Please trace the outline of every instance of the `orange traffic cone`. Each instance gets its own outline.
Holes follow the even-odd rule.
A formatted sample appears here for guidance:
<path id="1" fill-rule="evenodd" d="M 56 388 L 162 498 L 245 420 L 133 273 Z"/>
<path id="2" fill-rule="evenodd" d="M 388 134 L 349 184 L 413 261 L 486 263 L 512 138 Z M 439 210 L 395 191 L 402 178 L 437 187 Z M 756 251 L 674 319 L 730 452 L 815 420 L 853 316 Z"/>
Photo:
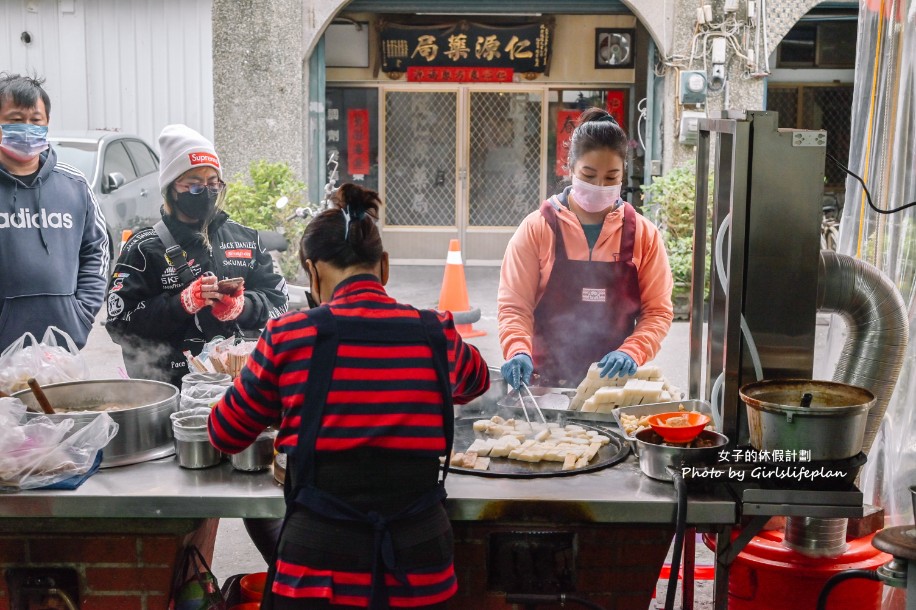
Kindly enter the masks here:
<path id="1" fill-rule="evenodd" d="M 480 309 L 470 309 L 463 263 L 458 239 L 451 239 L 449 246 L 442 287 L 440 293 L 438 308 L 441 311 L 449 311 L 453 313 L 457 330 L 463 339 L 486 335 L 485 331 L 475 330 L 472 324 L 480 319 Z"/>

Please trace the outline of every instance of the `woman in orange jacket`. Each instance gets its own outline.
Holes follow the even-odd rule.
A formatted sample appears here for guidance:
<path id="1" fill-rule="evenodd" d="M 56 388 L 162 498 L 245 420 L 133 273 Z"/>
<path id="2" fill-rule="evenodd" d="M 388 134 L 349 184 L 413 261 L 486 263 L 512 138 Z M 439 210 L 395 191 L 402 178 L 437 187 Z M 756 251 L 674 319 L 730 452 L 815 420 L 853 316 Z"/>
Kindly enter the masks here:
<path id="1" fill-rule="evenodd" d="M 534 370 L 541 376 L 540 384 L 574 388 L 585 375 L 590 364 L 598 360 L 602 376 L 629 375 L 655 355 L 674 318 L 671 297 L 673 281 L 660 231 L 619 197 L 624 177 L 628 138 L 616 121 L 606 111 L 593 107 L 583 113 L 570 139 L 568 163 L 573 183 L 560 194 L 551 197 L 523 220 L 507 247 L 502 265 L 498 297 L 498 332 L 504 357 L 503 376 L 513 387 L 529 382 Z"/>

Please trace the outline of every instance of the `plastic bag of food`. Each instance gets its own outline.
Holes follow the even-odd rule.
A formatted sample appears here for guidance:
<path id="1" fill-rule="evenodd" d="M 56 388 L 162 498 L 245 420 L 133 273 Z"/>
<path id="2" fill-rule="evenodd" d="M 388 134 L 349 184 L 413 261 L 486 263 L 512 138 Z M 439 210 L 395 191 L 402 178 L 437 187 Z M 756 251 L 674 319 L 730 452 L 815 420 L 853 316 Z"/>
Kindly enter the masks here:
<path id="1" fill-rule="evenodd" d="M 32 376 L 42 385 L 62 382 L 84 380 L 89 377 L 88 365 L 70 336 L 59 328 L 50 325 L 39 342 L 32 333 L 26 333 L 0 353 L 0 390 L 11 393 L 28 388 L 27 381 Z"/>
<path id="2" fill-rule="evenodd" d="M 21 424 L 0 427 L 0 491 L 14 491 L 44 487 L 87 472 L 95 462 L 96 454 L 117 434 L 118 426 L 107 413 L 100 413 L 91 423 L 69 435 L 74 422 L 71 418 L 56 422 L 45 416 L 37 416 Z M 25 405 L 16 398 L 2 398 L 0 402 L 0 411 L 3 419 L 10 419 L 25 412 Z"/>
<path id="3" fill-rule="evenodd" d="M 211 408 L 222 398 L 228 388 L 223 385 L 203 384 L 199 384 L 182 389 L 180 399 L 179 410 L 184 411 L 190 409 L 202 407 Z"/>

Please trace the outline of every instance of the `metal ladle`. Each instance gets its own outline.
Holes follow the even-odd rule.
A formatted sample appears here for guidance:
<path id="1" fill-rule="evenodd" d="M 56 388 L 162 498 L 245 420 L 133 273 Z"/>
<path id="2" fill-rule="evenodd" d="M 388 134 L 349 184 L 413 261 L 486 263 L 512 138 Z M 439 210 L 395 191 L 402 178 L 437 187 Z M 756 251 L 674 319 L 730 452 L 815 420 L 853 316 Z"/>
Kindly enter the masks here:
<path id="1" fill-rule="evenodd" d="M 27 382 L 32 392 L 44 413 L 50 415 L 55 414 L 55 410 L 54 410 L 38 382 L 33 378 L 29 378 Z"/>

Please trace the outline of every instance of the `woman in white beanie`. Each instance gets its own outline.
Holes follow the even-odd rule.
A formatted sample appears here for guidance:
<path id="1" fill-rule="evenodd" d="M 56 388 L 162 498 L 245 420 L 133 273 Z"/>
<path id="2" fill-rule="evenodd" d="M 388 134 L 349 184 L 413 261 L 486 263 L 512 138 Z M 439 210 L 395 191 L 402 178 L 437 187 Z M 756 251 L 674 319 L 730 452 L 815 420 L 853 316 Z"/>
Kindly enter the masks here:
<path id="1" fill-rule="evenodd" d="M 159 184 L 163 198 L 162 220 L 153 227 L 141 229 L 126 243 L 114 268 L 107 299 L 109 333 L 122 347 L 127 372 L 134 378 L 163 380 L 180 387 L 181 377 L 189 371 L 185 352 L 198 355 L 205 343 L 219 335 L 228 337 L 243 331 L 258 331 L 271 319 L 287 311 L 286 285 L 282 277 L 274 272 L 271 256 L 260 248 L 257 231 L 236 223 L 220 210 L 225 194 L 221 165 L 211 142 L 186 125 L 166 125 L 159 138 L 161 157 Z M 222 282 L 235 277 L 236 282 Z"/>
<path id="2" fill-rule="evenodd" d="M 125 244 L 114 268 L 107 295 L 107 329 L 114 340 L 121 345 L 127 371 L 132 378 L 162 380 L 180 387 L 182 376 L 189 371 L 184 352 L 198 355 L 206 342 L 219 335 L 226 337 L 245 331 L 260 332 L 268 320 L 287 311 L 287 291 L 284 279 L 274 271 L 270 253 L 261 249 L 257 231 L 232 221 L 220 208 L 226 194 L 219 158 L 211 142 L 186 125 L 166 125 L 159 137 L 161 160 L 159 182 L 163 200 L 161 223 L 140 230 Z M 246 527 L 267 562 L 272 555 L 280 521 L 246 519 Z"/>

